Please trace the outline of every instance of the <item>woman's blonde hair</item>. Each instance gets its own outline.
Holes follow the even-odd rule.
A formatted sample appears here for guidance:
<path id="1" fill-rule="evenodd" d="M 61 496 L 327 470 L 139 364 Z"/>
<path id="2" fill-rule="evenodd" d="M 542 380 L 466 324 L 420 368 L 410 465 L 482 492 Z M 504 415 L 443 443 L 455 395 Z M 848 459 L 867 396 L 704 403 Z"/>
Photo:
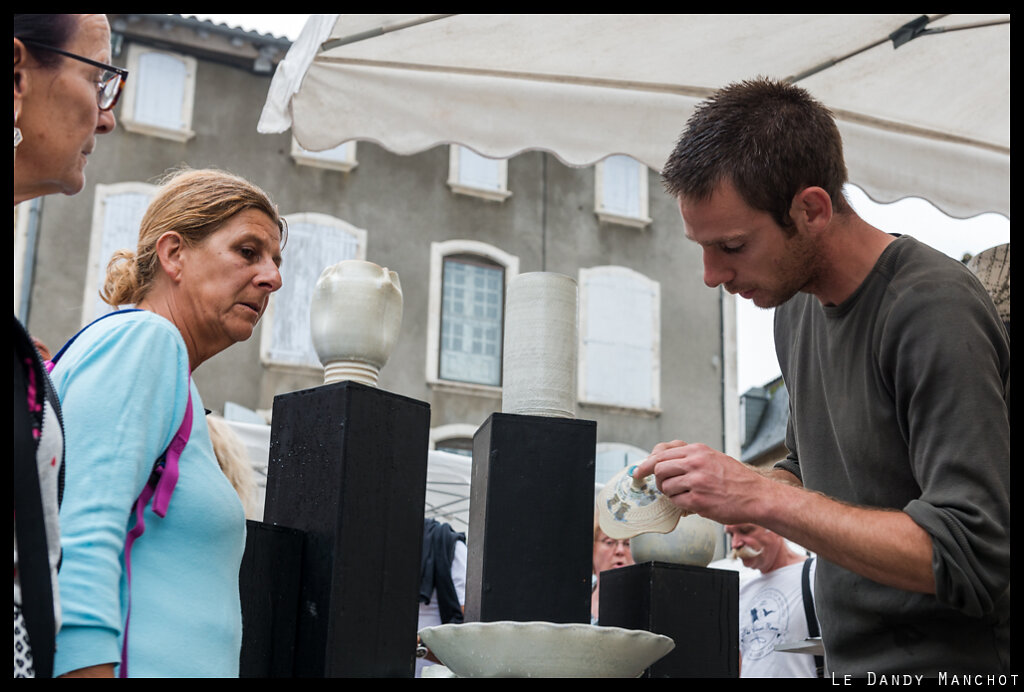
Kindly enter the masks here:
<path id="1" fill-rule="evenodd" d="M 197 246 L 235 215 L 247 209 L 255 209 L 265 213 L 280 230 L 282 248 L 287 241 L 287 227 L 276 206 L 262 189 L 237 175 L 213 169 L 186 170 L 172 172 L 162 183 L 159 191 L 148 207 L 140 226 L 138 246 L 135 252 L 125 249 L 115 252 L 108 265 L 106 278 L 100 296 L 106 303 L 115 306 L 138 303 L 151 290 L 159 265 L 155 244 L 163 234 L 170 231 L 180 234 L 187 246 Z"/>
<path id="2" fill-rule="evenodd" d="M 256 484 L 254 478 L 254 473 L 248 453 L 243 442 L 231 428 L 225 419 L 215 414 L 209 414 L 206 418 L 211 441 L 216 458 L 221 469 L 239 496 L 247 518 L 254 518 Z"/>

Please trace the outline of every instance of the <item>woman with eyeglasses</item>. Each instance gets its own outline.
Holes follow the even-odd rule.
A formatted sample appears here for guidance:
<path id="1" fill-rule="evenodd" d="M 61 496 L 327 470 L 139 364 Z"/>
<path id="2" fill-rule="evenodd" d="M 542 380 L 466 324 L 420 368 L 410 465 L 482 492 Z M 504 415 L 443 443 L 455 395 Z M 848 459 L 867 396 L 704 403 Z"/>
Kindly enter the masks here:
<path id="1" fill-rule="evenodd" d="M 629 539 L 621 540 L 611 539 L 601 529 L 595 512 L 594 527 L 594 538 L 592 560 L 592 587 L 591 624 L 598 624 L 600 596 L 599 585 L 601 573 L 610 570 L 634 564 Z"/>
<path id="2" fill-rule="evenodd" d="M 113 108 L 128 72 L 110 66 L 110 28 L 104 15 L 14 14 L 14 204 L 52 193 L 75 194 L 83 189 L 85 165 L 96 144 L 96 136 L 111 132 L 115 126 Z M 15 511 L 14 604 L 14 677 L 51 677 L 55 635 L 60 626 L 60 608 L 57 590 L 57 567 L 60 557 L 58 510 L 63 483 L 63 436 L 60 409 L 40 356 L 21 323 L 14 318 L 14 408 L 15 418 L 14 497 Z"/>
<path id="3" fill-rule="evenodd" d="M 106 64 L 110 59 L 110 31 L 105 15 L 92 15 L 15 15 L 14 58 L 14 109 L 15 133 L 14 202 L 18 203 L 36 197 L 57 192 L 70 195 L 81 191 L 84 185 L 84 167 L 96 144 L 96 136 L 111 132 L 116 125 L 112 111 L 127 75 L 126 71 Z"/>

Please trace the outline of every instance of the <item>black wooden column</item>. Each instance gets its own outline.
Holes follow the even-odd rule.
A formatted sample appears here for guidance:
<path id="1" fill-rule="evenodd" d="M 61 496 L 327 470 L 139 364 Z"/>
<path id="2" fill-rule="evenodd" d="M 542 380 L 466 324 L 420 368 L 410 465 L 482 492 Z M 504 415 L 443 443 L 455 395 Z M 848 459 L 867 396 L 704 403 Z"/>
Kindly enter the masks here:
<path id="1" fill-rule="evenodd" d="M 600 625 L 645 630 L 671 637 L 677 646 L 671 652 L 648 669 L 646 677 L 737 677 L 739 672 L 738 627 L 738 572 L 657 562 L 647 562 L 602 572 L 600 576 Z"/>
<path id="2" fill-rule="evenodd" d="M 294 675 L 301 677 L 412 676 L 414 669 L 430 410 L 426 403 L 347 381 L 275 396 L 264 522 L 305 531 Z"/>
<path id="3" fill-rule="evenodd" d="M 301 531 L 250 520 L 247 524 L 246 544 L 239 576 L 243 628 L 240 661 L 240 678 L 288 678 L 293 676 L 294 666 L 296 625 L 299 610 L 300 574 L 304 536 Z"/>
<path id="4" fill-rule="evenodd" d="M 466 621 L 494 621 L 503 620 L 589 623 L 590 614 L 596 425 L 593 421 L 495 413 L 483 424 L 474 437 L 467 568 Z"/>

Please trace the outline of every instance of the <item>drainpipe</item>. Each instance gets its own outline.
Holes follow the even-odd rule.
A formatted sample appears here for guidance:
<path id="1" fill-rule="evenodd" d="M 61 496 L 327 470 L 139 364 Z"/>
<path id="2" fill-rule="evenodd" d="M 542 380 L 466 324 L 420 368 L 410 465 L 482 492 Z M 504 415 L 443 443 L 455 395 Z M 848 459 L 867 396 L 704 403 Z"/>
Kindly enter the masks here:
<path id="1" fill-rule="evenodd" d="M 720 287 L 721 340 L 722 406 L 723 433 L 722 451 L 738 460 L 741 455 L 741 442 L 739 438 L 739 412 L 737 358 L 736 309 L 736 298 Z"/>
<path id="2" fill-rule="evenodd" d="M 23 262 L 22 266 L 23 270 L 20 282 L 19 303 L 16 311 L 19 319 L 27 328 L 29 316 L 30 297 L 33 280 L 35 257 L 38 238 L 40 207 L 41 200 L 37 198 L 30 201 L 27 206 L 26 236 Z"/>

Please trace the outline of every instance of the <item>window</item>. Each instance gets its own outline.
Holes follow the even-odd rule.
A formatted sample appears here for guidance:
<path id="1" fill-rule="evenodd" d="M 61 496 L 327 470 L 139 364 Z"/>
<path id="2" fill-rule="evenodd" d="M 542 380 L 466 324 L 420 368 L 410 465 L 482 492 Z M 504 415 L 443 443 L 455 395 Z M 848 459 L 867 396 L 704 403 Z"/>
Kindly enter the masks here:
<path id="1" fill-rule="evenodd" d="M 427 346 L 427 381 L 433 385 L 446 385 L 471 391 L 496 392 L 501 383 L 501 354 L 503 335 L 504 301 L 505 288 L 509 279 L 518 273 L 518 259 L 494 247 L 477 241 L 454 240 L 432 244 Z"/>
<path id="2" fill-rule="evenodd" d="M 347 172 L 359 165 L 356 159 L 356 140 L 348 141 L 331 149 L 319 152 L 313 152 L 303 149 L 293 137 L 291 155 L 296 162 L 302 165 L 317 167 Z"/>
<path id="3" fill-rule="evenodd" d="M 499 265 L 492 264 L 471 256 L 451 256 L 445 258 L 443 264 L 441 334 L 439 377 L 443 379 L 499 386 L 501 381 L 501 358 L 504 293 L 504 269 Z"/>
<path id="4" fill-rule="evenodd" d="M 320 370 L 322 366 L 313 347 L 310 329 L 310 305 L 315 284 L 324 269 L 346 259 L 366 259 L 366 231 L 334 217 L 316 213 L 300 213 L 286 216 L 289 229 L 288 241 L 282 253 L 283 259 L 281 270 L 283 284 L 281 289 L 272 295 L 261 333 L 261 360 L 268 365 Z"/>
<path id="5" fill-rule="evenodd" d="M 473 436 L 477 428 L 468 424 L 450 424 L 432 428 L 430 432 L 430 450 L 427 456 L 427 481 L 425 497 L 425 516 L 450 524 L 459 531 L 466 531 L 468 527 L 472 465 L 471 453 Z"/>
<path id="6" fill-rule="evenodd" d="M 580 351 L 578 379 L 580 403 L 632 409 L 657 414 L 660 403 L 660 287 L 658 283 L 626 267 L 607 266 L 580 270 Z"/>
<path id="7" fill-rule="evenodd" d="M 135 253 L 138 246 L 139 229 L 145 212 L 157 189 L 154 185 L 138 182 L 126 182 L 109 185 L 97 184 L 95 193 L 89 255 L 83 304 L 82 323 L 86 324 L 94 319 L 115 309 L 104 302 L 98 295 L 104 284 L 108 264 L 114 252 L 121 249 L 128 249 Z"/>
<path id="8" fill-rule="evenodd" d="M 429 445 L 430 449 L 466 456 L 472 456 L 473 439 L 478 428 L 469 424 L 450 424 L 431 428 L 429 436 Z"/>
<path id="9" fill-rule="evenodd" d="M 595 482 L 603 484 L 608 482 L 612 476 L 623 468 L 634 464 L 638 464 L 648 457 L 648 452 L 629 444 L 612 442 L 597 443 L 595 461 Z"/>
<path id="10" fill-rule="evenodd" d="M 193 137 L 192 122 L 197 61 L 189 56 L 157 50 L 131 43 L 127 52 L 127 68 L 131 73 L 126 85 L 120 119 L 126 130 L 133 132 L 185 142 Z"/>
<path id="11" fill-rule="evenodd" d="M 476 153 L 470 149 L 456 145 L 451 145 L 448 185 L 457 193 L 476 196 L 493 201 L 501 201 L 512 195 L 507 188 L 507 160 L 487 158 Z"/>
<path id="12" fill-rule="evenodd" d="M 648 215 L 648 170 L 645 165 L 627 156 L 621 155 L 613 155 L 598 163 L 595 172 L 595 212 L 601 221 L 637 227 L 643 227 L 652 222 Z"/>

